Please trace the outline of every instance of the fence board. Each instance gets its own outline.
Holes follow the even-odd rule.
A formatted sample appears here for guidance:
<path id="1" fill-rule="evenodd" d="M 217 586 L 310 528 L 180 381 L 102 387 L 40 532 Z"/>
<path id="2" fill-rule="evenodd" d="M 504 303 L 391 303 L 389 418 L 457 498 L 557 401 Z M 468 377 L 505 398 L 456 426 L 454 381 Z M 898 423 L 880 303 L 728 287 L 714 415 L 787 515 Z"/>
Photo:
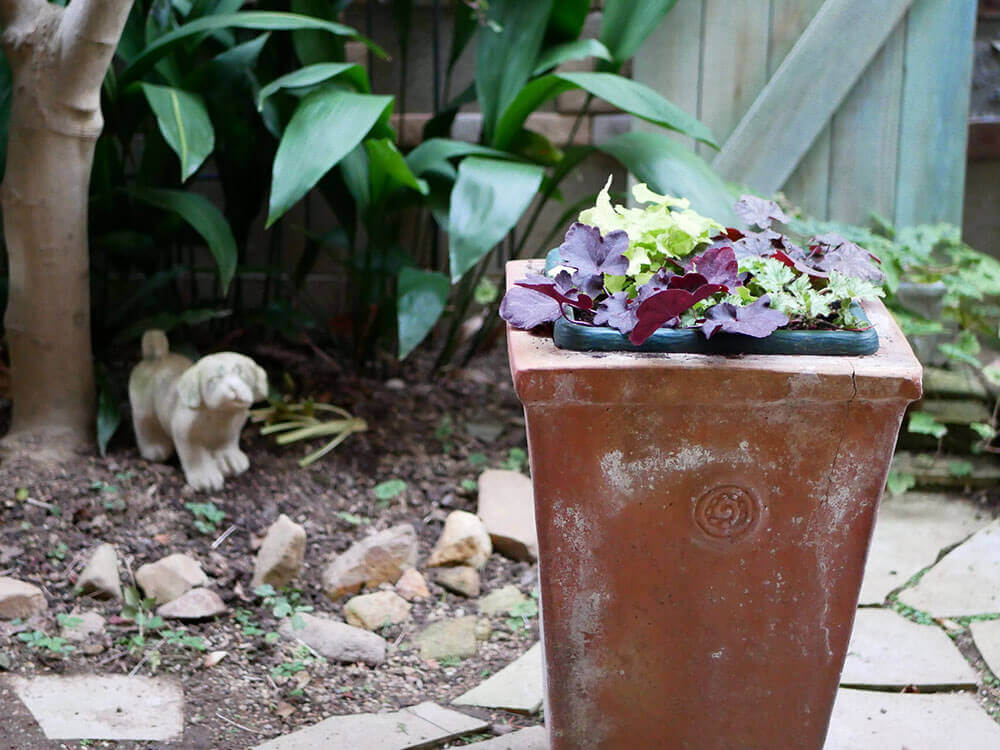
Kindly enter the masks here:
<path id="1" fill-rule="evenodd" d="M 678 0 L 660 24 L 651 34 L 633 63 L 633 74 L 636 79 L 645 82 L 680 108 L 693 115 L 699 116 L 699 71 L 701 60 L 701 37 L 703 0 Z M 648 131 L 663 131 L 660 127 L 640 120 L 636 124 L 637 129 Z M 692 138 L 672 132 L 673 136 L 692 149 L 696 143 Z"/>
<path id="2" fill-rule="evenodd" d="M 743 115 L 767 82 L 767 60 L 769 21 L 767 10 L 759 0 L 704 0 L 704 6 L 699 105 L 699 117 L 711 129 L 720 145 L 731 134 Z M 710 159 L 717 152 L 701 143 L 698 148 L 702 156 Z M 733 175 L 733 180 L 742 181 L 740 175 Z"/>
<path id="3" fill-rule="evenodd" d="M 831 136 L 830 126 L 826 126 L 820 132 L 782 188 L 786 196 L 809 215 L 819 218 L 826 218 L 828 201 Z M 808 25 L 825 0 L 771 0 L 771 27 L 768 56 L 768 75 L 772 76 Z"/>
<path id="4" fill-rule="evenodd" d="M 907 22 L 905 52 L 905 76 L 903 81 L 895 212 L 896 223 L 907 224 L 943 221 L 961 225 L 965 172 L 965 159 L 972 59 L 972 45 L 976 8 L 976 0 L 915 0 Z"/>
<path id="5" fill-rule="evenodd" d="M 725 178 L 737 176 L 762 192 L 770 193 L 779 189 L 792 172 L 913 0 L 885 0 L 876 4 L 869 0 L 827 0 L 733 133 L 713 163 Z"/>
<path id="6" fill-rule="evenodd" d="M 905 38 L 905 23 L 901 23 L 869 66 L 834 117 L 832 128 L 832 167 L 829 184 L 828 216 L 839 221 L 866 224 L 872 211 L 891 219 L 894 211 L 899 129 L 899 115 L 903 75 L 903 62 Z"/>

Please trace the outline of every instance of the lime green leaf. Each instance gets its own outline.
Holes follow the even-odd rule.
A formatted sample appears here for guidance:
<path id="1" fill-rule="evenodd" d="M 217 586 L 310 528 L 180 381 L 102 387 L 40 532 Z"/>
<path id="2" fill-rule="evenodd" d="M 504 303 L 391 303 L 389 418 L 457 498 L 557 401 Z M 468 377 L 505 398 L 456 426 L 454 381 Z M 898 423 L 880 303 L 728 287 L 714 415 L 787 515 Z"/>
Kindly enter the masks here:
<path id="1" fill-rule="evenodd" d="M 449 279 L 441 273 L 410 268 L 403 268 L 399 275 L 397 285 L 397 316 L 398 324 L 399 360 L 404 359 L 427 335 L 436 323 L 444 309 L 450 289 Z"/>
<path id="2" fill-rule="evenodd" d="M 573 41 L 560 44 L 543 51 L 539 57 L 532 75 L 539 75 L 565 62 L 593 58 L 609 61 L 611 60 L 611 53 L 605 45 L 596 39 L 578 39 Z"/>
<path id="3" fill-rule="evenodd" d="M 979 436 L 984 441 L 991 441 L 996 435 L 996 431 L 993 426 L 987 423 L 979 422 L 974 422 L 969 425 Z"/>
<path id="4" fill-rule="evenodd" d="M 659 24 L 663 18 L 675 4 L 677 0 L 605 0 L 603 12 L 600 38 L 611 52 L 617 69 L 636 52 L 646 38 Z"/>
<path id="5" fill-rule="evenodd" d="M 941 438 L 946 434 L 948 430 L 946 426 L 938 422 L 933 415 L 927 412 L 916 411 L 909 414 L 908 431 L 912 433 L 929 435 L 937 439 Z"/>
<path id="6" fill-rule="evenodd" d="M 575 72 L 549 74 L 536 79 L 524 86 L 505 109 L 497 124 L 491 145 L 503 149 L 509 146 L 529 115 L 547 101 L 568 90 L 583 89 L 623 110 L 648 121 L 690 136 L 712 146 L 717 146 L 709 129 L 694 117 L 670 102 L 648 86 L 624 77 L 608 73 Z"/>
<path id="7" fill-rule="evenodd" d="M 318 90 L 306 96 L 299 104 L 283 134 L 274 161 L 271 193 L 267 226 L 271 225 L 300 199 L 334 166 L 359 143 L 377 122 L 391 111 L 393 97 L 369 95 L 343 91 L 332 87 Z"/>
<path id="8" fill-rule="evenodd" d="M 373 491 L 377 499 L 382 500 L 389 500 L 399 495 L 407 489 L 406 482 L 400 479 L 391 479 L 374 486 Z"/>
<path id="9" fill-rule="evenodd" d="M 205 106 L 200 96 L 174 87 L 142 83 L 141 87 L 157 120 L 158 127 L 165 140 L 180 159 L 182 183 L 195 173 L 214 148 L 214 131 Z"/>
<path id="10" fill-rule="evenodd" d="M 118 76 L 118 85 L 122 88 L 137 80 L 173 49 L 192 36 L 201 36 L 208 32 L 231 28 L 255 30 L 317 30 L 362 41 L 384 58 L 386 54 L 370 41 L 362 37 L 352 28 L 341 24 L 307 16 L 281 12 L 261 11 L 246 11 L 206 17 L 187 23 L 160 37 L 146 47 Z"/>
<path id="11" fill-rule="evenodd" d="M 703 215 L 712 217 L 726 226 L 741 226 L 732 209 L 736 197 L 727 185 L 704 160 L 664 133 L 630 132 L 608 140 L 598 147 L 619 161 L 638 179 L 657 191 L 687 198 L 692 209 Z"/>
<path id="12" fill-rule="evenodd" d="M 972 473 L 974 468 L 972 462 L 965 460 L 951 460 L 948 465 L 948 470 L 950 475 L 956 477 L 963 477 L 970 476 Z"/>
<path id="13" fill-rule="evenodd" d="M 219 271 L 222 293 L 226 293 L 235 273 L 237 258 L 236 242 L 224 215 L 206 198 L 200 194 L 178 190 L 147 188 L 131 188 L 127 192 L 136 199 L 164 210 L 176 213 L 194 229 L 205 241 L 216 262 Z"/>
<path id="14" fill-rule="evenodd" d="M 452 190 L 448 223 L 449 229 L 449 254 L 452 281 L 457 281 L 484 256 L 514 227 L 538 190 L 543 176 L 543 168 L 533 165 L 472 157 L 462 160 L 458 173 L 458 177 Z"/>
<path id="15" fill-rule="evenodd" d="M 262 109 L 265 100 L 279 90 L 286 89 L 294 91 L 300 89 L 308 89 L 336 78 L 342 78 L 346 80 L 360 93 L 370 93 L 370 88 L 367 73 L 363 67 L 357 64 L 339 62 L 314 64 L 275 79 L 260 90 L 257 97 L 257 106 L 258 110 Z"/>

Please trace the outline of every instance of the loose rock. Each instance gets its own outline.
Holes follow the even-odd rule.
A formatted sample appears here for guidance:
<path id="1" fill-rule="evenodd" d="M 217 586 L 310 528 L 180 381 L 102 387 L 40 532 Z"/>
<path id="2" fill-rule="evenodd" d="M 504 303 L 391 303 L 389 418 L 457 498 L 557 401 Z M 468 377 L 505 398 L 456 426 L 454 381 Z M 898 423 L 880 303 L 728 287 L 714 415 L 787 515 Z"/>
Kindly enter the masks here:
<path id="1" fill-rule="evenodd" d="M 479 624 L 477 617 L 473 615 L 434 622 L 418 635 L 415 640 L 420 649 L 421 659 L 469 658 L 477 653 L 479 641 L 489 637 L 488 628 L 484 630 Z"/>
<path id="2" fill-rule="evenodd" d="M 424 577 L 416 568 L 410 568 L 404 571 L 395 585 L 395 590 L 400 596 L 409 601 L 430 597 L 430 592 Z"/>
<path id="3" fill-rule="evenodd" d="M 538 548 L 532 482 L 528 477 L 516 471 L 489 469 L 479 476 L 478 513 L 489 535 L 494 548 L 502 554 L 516 560 L 534 562 L 538 556 Z"/>
<path id="4" fill-rule="evenodd" d="M 481 579 L 477 569 L 467 566 L 455 566 L 455 567 L 437 569 L 433 574 L 433 580 L 438 584 L 448 590 L 461 595 L 472 598 L 479 596 L 481 589 Z"/>
<path id="5" fill-rule="evenodd" d="M 337 662 L 364 662 L 373 666 L 380 664 L 385 660 L 387 643 L 380 636 L 362 629 L 326 618 L 314 616 L 307 613 L 301 613 L 297 615 L 303 627 L 296 629 L 291 619 L 284 621 L 279 628 L 279 634 L 290 640 L 300 640 L 326 658 Z"/>
<path id="6" fill-rule="evenodd" d="M 173 554 L 153 563 L 143 565 L 136 571 L 135 579 L 147 596 L 155 599 L 157 603 L 162 604 L 172 601 L 193 588 L 206 585 L 208 578 L 198 561 L 184 554 Z"/>
<path id="7" fill-rule="evenodd" d="M 480 518 L 474 514 L 464 511 L 453 511 L 447 516 L 442 533 L 427 562 L 428 566 L 438 566 L 452 564 L 464 564 L 479 568 L 483 567 L 492 552 L 492 545 L 488 534 Z"/>
<path id="8" fill-rule="evenodd" d="M 102 615 L 95 611 L 88 610 L 81 612 L 74 612 L 69 615 L 70 620 L 65 621 L 72 624 L 63 624 L 60 629 L 60 636 L 68 641 L 80 643 L 97 640 L 104 635 L 105 619 Z"/>
<path id="9" fill-rule="evenodd" d="M 43 611 L 48 607 L 44 594 L 40 588 L 32 584 L 12 578 L 0 576 L 0 619 L 28 618 Z"/>
<path id="10" fill-rule="evenodd" d="M 348 593 L 356 593 L 363 585 L 376 586 L 382 582 L 395 582 L 404 570 L 415 565 L 417 556 L 417 538 L 413 527 L 408 524 L 402 524 L 373 535 L 356 543 L 345 552 L 332 560 L 323 573 L 322 578 L 323 591 L 330 599 L 335 600 Z"/>
<path id="11" fill-rule="evenodd" d="M 111 598 L 121 600 L 122 592 L 118 568 L 118 558 L 113 544 L 105 543 L 98 546 L 85 567 L 78 577 L 76 585 L 81 594 L 89 595 L 99 599 Z"/>
<path id="12" fill-rule="evenodd" d="M 482 614 L 491 616 L 509 613 L 511 609 L 526 601 L 526 597 L 514 585 L 508 585 L 483 597 L 479 601 L 479 610 Z"/>
<path id="13" fill-rule="evenodd" d="M 196 620 L 210 618 L 226 612 L 227 608 L 219 596 L 214 591 L 204 588 L 194 588 L 179 597 L 157 608 L 156 613 L 160 616 L 165 618 L 185 620 Z"/>
<path id="14" fill-rule="evenodd" d="M 264 584 L 269 584 L 276 588 L 286 585 L 297 576 L 302 566 L 306 543 L 306 532 L 302 526 L 294 522 L 283 513 L 269 528 L 257 554 L 252 582 L 253 589 Z"/>
<path id="15" fill-rule="evenodd" d="M 373 631 L 387 625 L 397 624 L 411 619 L 410 611 L 411 605 L 393 591 L 381 591 L 376 593 L 352 597 L 343 608 L 347 624 Z"/>

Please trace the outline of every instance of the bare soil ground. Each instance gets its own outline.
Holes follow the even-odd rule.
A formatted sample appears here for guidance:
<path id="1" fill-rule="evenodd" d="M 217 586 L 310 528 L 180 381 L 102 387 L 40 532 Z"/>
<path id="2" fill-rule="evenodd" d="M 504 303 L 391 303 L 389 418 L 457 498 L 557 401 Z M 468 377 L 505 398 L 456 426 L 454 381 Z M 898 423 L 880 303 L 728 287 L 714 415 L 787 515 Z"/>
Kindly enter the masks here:
<path id="1" fill-rule="evenodd" d="M 266 635 L 277 630 L 278 618 L 249 588 L 256 545 L 269 524 L 282 512 L 305 526 L 308 536 L 305 566 L 297 584 L 298 604 L 340 619 L 345 599 L 332 603 L 319 590 L 320 573 L 328 559 L 371 531 L 406 522 L 418 530 L 422 563 L 439 535 L 445 515 L 453 509 L 476 510 L 475 478 L 485 467 L 526 468 L 524 420 L 512 387 L 502 350 L 431 381 L 421 376 L 427 363 L 412 365 L 399 379 L 386 381 L 353 375 L 300 349 L 272 346 L 252 352 L 280 389 L 291 380 L 302 394 L 330 401 L 367 420 L 369 431 L 354 435 L 318 464 L 301 470 L 296 463 L 308 446 L 279 447 L 251 426 L 244 429 L 243 443 L 252 467 L 218 493 L 198 496 L 185 486 L 177 464 L 151 464 L 138 457 L 126 419 L 106 458 L 83 458 L 47 472 L 30 463 L 6 462 L 0 469 L 0 573 L 42 586 L 49 598 L 49 612 L 24 624 L 0 623 L 0 663 L 9 662 L 8 671 L 21 675 L 87 673 L 166 675 L 178 679 L 184 687 L 186 723 L 183 739 L 170 743 L 88 743 L 90 747 L 244 748 L 332 715 L 395 709 L 431 699 L 444 705 L 520 655 L 538 638 L 536 618 L 493 618 L 494 634 L 475 657 L 451 663 L 424 662 L 410 640 L 430 621 L 477 612 L 475 602 L 431 584 L 432 598 L 413 603 L 413 622 L 380 630 L 391 646 L 389 659 L 379 667 L 323 663 L 284 639 L 271 642 Z M 165 629 L 195 637 L 186 644 L 146 633 L 142 645 L 135 622 L 122 617 L 121 602 L 100 602 L 74 595 L 74 581 L 95 545 L 104 541 L 116 545 L 125 572 L 122 585 L 133 585 L 130 574 L 143 564 L 180 551 L 198 558 L 230 610 L 221 618 L 199 623 L 168 622 Z M 65 654 L 25 644 L 16 632 L 59 633 L 57 617 L 77 609 L 96 609 L 109 619 L 103 651 L 87 655 L 81 649 Z M 23 749 L 84 746 L 46 741 L 22 706 L 2 706 L 6 725 L 0 735 L 0 747 Z M 511 583 L 529 595 L 536 584 L 536 568 L 494 554 L 482 572 L 483 594 Z M 214 528 L 199 530 L 186 502 L 213 503 L 227 515 Z M 499 731 L 537 723 L 538 719 L 500 712 L 478 712 Z M 407 490 L 390 500 L 378 500 L 372 488 L 390 479 L 403 479 Z M 227 656 L 214 666 L 204 666 L 206 653 L 226 650 Z"/>

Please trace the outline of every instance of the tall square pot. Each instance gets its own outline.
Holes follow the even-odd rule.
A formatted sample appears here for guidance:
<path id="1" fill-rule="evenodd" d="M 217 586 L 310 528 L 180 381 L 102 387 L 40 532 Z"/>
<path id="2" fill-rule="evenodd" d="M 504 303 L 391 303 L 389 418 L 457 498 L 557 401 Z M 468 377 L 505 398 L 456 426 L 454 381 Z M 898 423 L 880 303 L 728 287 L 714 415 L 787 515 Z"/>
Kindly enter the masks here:
<path id="1" fill-rule="evenodd" d="M 882 342 L 877 353 L 863 357 L 594 353 L 558 350 L 547 336 L 508 330 L 510 364 L 516 391 L 525 408 L 539 544 L 542 625 L 546 681 L 546 718 L 552 750 L 713 748 L 822 749 L 853 623 L 873 522 L 906 405 L 921 395 L 921 368 L 902 333 L 882 304 L 863 305 Z M 523 276 L 534 261 L 518 261 L 508 265 L 508 283 Z"/>

